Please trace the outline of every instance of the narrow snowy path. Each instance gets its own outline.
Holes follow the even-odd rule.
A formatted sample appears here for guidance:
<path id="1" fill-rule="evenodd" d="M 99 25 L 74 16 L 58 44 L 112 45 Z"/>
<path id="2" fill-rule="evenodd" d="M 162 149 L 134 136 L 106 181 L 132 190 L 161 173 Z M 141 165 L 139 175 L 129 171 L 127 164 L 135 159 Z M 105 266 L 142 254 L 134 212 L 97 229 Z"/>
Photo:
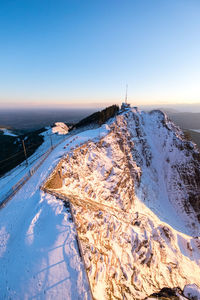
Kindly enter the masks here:
<path id="1" fill-rule="evenodd" d="M 43 181 L 53 169 L 65 152 L 76 145 L 85 142 L 89 139 L 98 137 L 100 130 L 91 130 L 72 137 L 66 142 L 61 143 L 49 156 L 37 171 L 5 207 L 0 212 L 0 294 L 1 299 L 86 299 L 90 299 L 89 288 L 84 267 L 77 248 L 75 227 L 72 222 L 70 213 L 68 212 L 61 201 L 57 200 L 54 196 L 46 195 L 40 190 L 40 186 Z M 68 142 L 68 150 L 63 148 Z"/>
<path id="2" fill-rule="evenodd" d="M 28 166 L 26 165 L 26 161 L 23 162 L 15 168 L 8 172 L 3 176 L 0 179 L 0 188 L 1 192 L 0 199 L 0 203 L 2 200 L 4 195 L 5 195 L 9 192 L 10 188 L 16 184 L 23 176 L 27 174 L 30 169 L 34 166 L 34 164 L 38 162 L 46 152 L 47 151 L 51 149 L 51 145 L 50 134 L 51 136 L 53 146 L 57 144 L 66 138 L 66 136 L 54 134 L 51 133 L 51 129 L 50 129 L 40 134 L 44 136 L 44 141 L 28 159 Z"/>

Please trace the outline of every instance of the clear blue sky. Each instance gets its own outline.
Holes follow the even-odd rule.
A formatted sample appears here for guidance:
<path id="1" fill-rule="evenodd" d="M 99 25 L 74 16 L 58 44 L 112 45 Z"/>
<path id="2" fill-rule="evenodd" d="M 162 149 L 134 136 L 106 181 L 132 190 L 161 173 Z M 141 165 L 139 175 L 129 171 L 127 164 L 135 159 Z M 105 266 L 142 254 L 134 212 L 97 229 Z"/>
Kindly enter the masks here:
<path id="1" fill-rule="evenodd" d="M 175 103 L 200 102 L 200 0 L 70 0 L 0 0 L 0 107 L 7 106 L 46 106 L 70 106 L 120 102 L 124 96 L 126 82 L 129 86 L 129 101 L 134 104 Z"/>

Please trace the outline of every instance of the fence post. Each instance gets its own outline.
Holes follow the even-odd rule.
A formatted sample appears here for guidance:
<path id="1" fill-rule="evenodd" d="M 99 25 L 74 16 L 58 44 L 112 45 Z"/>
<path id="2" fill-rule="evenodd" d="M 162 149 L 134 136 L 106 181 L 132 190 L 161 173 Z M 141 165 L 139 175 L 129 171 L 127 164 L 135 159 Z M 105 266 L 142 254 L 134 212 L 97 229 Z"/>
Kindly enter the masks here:
<path id="1" fill-rule="evenodd" d="M 24 140 L 22 140 L 23 148 L 26 161 L 26 165 L 28 166 L 28 163 L 26 150 Z"/>

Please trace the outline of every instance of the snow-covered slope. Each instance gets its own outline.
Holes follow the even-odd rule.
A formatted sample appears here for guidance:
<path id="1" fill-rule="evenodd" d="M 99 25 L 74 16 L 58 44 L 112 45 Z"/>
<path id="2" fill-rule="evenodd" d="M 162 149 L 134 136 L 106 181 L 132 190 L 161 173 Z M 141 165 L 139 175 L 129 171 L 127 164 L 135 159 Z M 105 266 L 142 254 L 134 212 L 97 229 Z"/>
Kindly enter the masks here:
<path id="1" fill-rule="evenodd" d="M 136 109 L 128 109 L 118 115 L 100 128 L 77 133 L 54 149 L 37 171 L 5 207 L 0 212 L 0 299 L 90 299 L 89 289 L 83 263 L 81 261 L 76 241 L 76 231 L 69 214 L 62 202 L 40 190 L 41 183 L 51 174 L 45 185 L 49 189 L 53 190 L 68 197 L 72 204 L 80 241 L 82 245 L 87 270 L 94 298 L 99 300 L 110 299 L 142 299 L 159 291 L 164 287 L 179 287 L 183 290 L 186 284 L 185 295 L 198 295 L 200 284 L 200 239 L 199 234 L 200 194 L 200 164 L 199 153 L 194 144 L 185 140 L 182 132 L 159 111 L 148 113 L 141 112 Z"/>
<path id="2" fill-rule="evenodd" d="M 118 205 L 121 209 L 126 210 L 133 204 L 136 196 L 151 209 L 158 214 L 161 219 L 166 221 L 175 228 L 188 234 L 199 235 L 200 207 L 200 155 L 198 150 L 193 143 L 185 140 L 182 132 L 172 123 L 167 118 L 161 111 L 154 111 L 148 114 L 147 113 L 130 110 L 129 112 L 117 116 L 115 120 L 109 124 L 110 133 L 98 142 L 90 142 L 81 147 L 74 150 L 73 155 L 71 153 L 67 154 L 63 166 L 63 172 L 65 179 L 64 187 L 66 192 L 72 192 L 78 195 L 87 196 L 96 201 L 109 205 Z"/>
<path id="3" fill-rule="evenodd" d="M 59 143 L 63 140 L 63 142 L 65 137 L 56 134 L 52 134 L 52 130 L 51 127 L 47 127 L 45 131 L 40 134 L 42 136 L 44 140 L 42 144 L 37 148 L 33 155 L 31 155 L 28 159 L 28 166 L 26 165 L 26 161 L 23 162 L 15 168 L 3 175 L 5 176 L 0 177 L 0 203 L 3 201 L 4 197 L 15 184 L 22 179 L 33 166 L 37 163 L 48 150 L 50 150 L 52 145 L 54 146 Z"/>
<path id="4" fill-rule="evenodd" d="M 99 131 L 95 131 L 81 133 L 77 136 L 69 136 L 68 140 L 62 143 L 53 150 L 49 156 L 37 171 L 4 208 L 0 210 L 0 299 L 60 299 L 58 300 L 75 299 L 86 300 L 91 299 L 89 288 L 84 267 L 79 254 L 76 239 L 76 231 L 69 212 L 61 201 L 52 196 L 44 194 L 40 189 L 42 183 L 59 161 L 66 151 L 70 151 L 70 149 L 85 142 L 90 138 L 95 138 L 99 135 Z"/>
<path id="5" fill-rule="evenodd" d="M 7 135 L 15 137 L 18 136 L 10 130 L 6 128 L 0 128 L 0 132 L 1 132 L 5 135 Z"/>
<path id="6" fill-rule="evenodd" d="M 88 272 L 95 299 L 141 299 L 159 290 L 163 287 L 179 287 L 183 289 L 186 284 L 195 284 L 200 286 L 200 240 L 199 236 L 200 224 L 200 155 L 194 144 L 185 140 L 182 132 L 160 111 L 154 111 L 150 113 L 141 112 L 136 109 L 129 109 L 107 123 L 109 133 L 98 141 L 90 141 L 68 153 L 59 165 L 57 170 L 46 184 L 46 188 L 53 189 L 67 196 L 73 204 L 75 217 L 83 247 Z"/>

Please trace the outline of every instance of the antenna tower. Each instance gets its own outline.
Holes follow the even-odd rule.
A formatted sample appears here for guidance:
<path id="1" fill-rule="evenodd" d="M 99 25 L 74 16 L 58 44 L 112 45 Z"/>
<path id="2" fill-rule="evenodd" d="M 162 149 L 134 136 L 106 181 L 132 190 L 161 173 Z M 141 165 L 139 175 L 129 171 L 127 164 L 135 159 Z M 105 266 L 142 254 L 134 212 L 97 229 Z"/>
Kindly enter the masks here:
<path id="1" fill-rule="evenodd" d="M 127 103 L 127 96 L 128 88 L 128 84 L 126 84 L 126 88 L 125 101 L 126 105 Z"/>

